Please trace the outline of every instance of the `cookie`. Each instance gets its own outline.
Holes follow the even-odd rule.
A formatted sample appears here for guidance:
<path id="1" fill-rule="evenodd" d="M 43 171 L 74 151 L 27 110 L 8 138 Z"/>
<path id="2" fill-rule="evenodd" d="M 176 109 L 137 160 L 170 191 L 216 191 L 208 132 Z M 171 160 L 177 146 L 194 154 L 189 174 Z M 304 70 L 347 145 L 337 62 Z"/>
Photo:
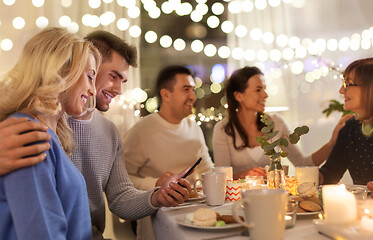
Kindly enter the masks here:
<path id="1" fill-rule="evenodd" d="M 316 195 L 314 195 L 306 200 L 314 202 L 317 203 L 320 207 L 322 205 L 320 200 L 318 196 Z"/>
<path id="2" fill-rule="evenodd" d="M 300 197 L 304 198 L 308 198 L 314 195 L 317 191 L 317 190 L 313 183 L 309 182 L 304 182 L 297 187 L 297 191 L 298 191 Z"/>
<path id="3" fill-rule="evenodd" d="M 299 203 L 299 207 L 300 207 L 305 210 L 312 212 L 322 211 L 321 206 L 316 203 L 312 201 L 304 200 L 306 201 L 302 201 Z"/>
<path id="4" fill-rule="evenodd" d="M 213 211 L 213 210 L 206 208 L 198 208 L 194 213 L 193 221 L 194 225 L 204 227 L 213 226 L 216 221 L 217 217 L 216 212 Z"/>

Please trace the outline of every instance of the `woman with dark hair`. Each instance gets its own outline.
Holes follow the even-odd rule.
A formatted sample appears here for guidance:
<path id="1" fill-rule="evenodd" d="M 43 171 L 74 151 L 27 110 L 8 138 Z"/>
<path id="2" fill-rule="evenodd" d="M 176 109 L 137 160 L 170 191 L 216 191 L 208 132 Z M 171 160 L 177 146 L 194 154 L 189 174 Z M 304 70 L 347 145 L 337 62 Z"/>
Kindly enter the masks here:
<path id="1" fill-rule="evenodd" d="M 260 120 L 265 108 L 265 103 L 268 96 L 265 90 L 265 86 L 263 74 L 257 67 L 245 67 L 235 71 L 228 80 L 228 84 L 226 88 L 226 94 L 228 106 L 228 117 L 224 119 L 215 125 L 213 135 L 213 147 L 215 166 L 233 166 L 234 179 L 243 178 L 247 175 L 260 175 L 265 176 L 264 166 L 269 164 L 269 157 L 263 154 L 264 152 L 255 138 L 263 135 L 261 130 L 264 125 Z M 343 127 L 348 116 L 341 120 L 335 129 L 329 142 L 310 156 L 305 157 L 302 153 L 297 145 L 290 144 L 287 149 L 289 160 L 296 166 L 319 165 L 326 160 L 332 149 L 336 141 L 338 135 L 338 131 Z M 268 114 L 269 119 L 273 121 L 275 125 L 273 131 L 279 130 L 279 134 L 273 140 L 286 136 L 290 133 L 289 128 L 283 118 L 276 114 Z"/>
<path id="2" fill-rule="evenodd" d="M 367 58 L 354 61 L 347 67 L 343 75 L 344 78 L 339 92 L 344 95 L 345 102 L 344 109 L 352 111 L 356 113 L 356 117 L 346 122 L 346 126 L 341 130 L 334 147 L 327 161 L 320 169 L 320 184 L 329 184 L 338 183 L 348 169 L 354 184 L 366 184 L 373 179 L 373 163 L 372 159 L 373 153 L 373 130 L 372 126 L 373 122 L 373 58 Z"/>

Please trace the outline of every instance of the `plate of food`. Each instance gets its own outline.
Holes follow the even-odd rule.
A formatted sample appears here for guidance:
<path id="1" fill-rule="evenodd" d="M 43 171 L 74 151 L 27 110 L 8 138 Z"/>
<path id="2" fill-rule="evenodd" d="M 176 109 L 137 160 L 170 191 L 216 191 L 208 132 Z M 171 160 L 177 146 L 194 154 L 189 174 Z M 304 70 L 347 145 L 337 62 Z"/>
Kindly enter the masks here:
<path id="1" fill-rule="evenodd" d="M 207 208 L 199 208 L 194 212 L 186 214 L 181 215 L 176 218 L 177 224 L 187 227 L 199 229 L 210 230 L 228 229 L 244 227 L 235 221 L 232 215 L 226 214 L 231 211 L 216 210 L 216 211 Z M 240 216 L 242 219 L 243 221 L 243 216 Z"/>
<path id="2" fill-rule="evenodd" d="M 318 194 L 318 192 L 315 186 L 310 182 L 305 182 L 301 184 L 297 187 L 297 189 L 298 195 L 292 196 L 288 199 L 291 201 L 297 202 L 298 204 L 297 215 L 299 216 L 310 215 L 315 215 L 321 213 L 322 213 L 322 204 Z"/>
<path id="3" fill-rule="evenodd" d="M 205 197 L 201 197 L 197 196 L 199 197 L 191 197 L 188 199 L 184 201 L 187 202 L 201 201 L 205 199 Z"/>
<path id="4" fill-rule="evenodd" d="M 314 215 L 319 214 L 324 212 L 321 211 L 318 211 L 314 212 L 297 212 L 297 216 L 303 216 Z"/>

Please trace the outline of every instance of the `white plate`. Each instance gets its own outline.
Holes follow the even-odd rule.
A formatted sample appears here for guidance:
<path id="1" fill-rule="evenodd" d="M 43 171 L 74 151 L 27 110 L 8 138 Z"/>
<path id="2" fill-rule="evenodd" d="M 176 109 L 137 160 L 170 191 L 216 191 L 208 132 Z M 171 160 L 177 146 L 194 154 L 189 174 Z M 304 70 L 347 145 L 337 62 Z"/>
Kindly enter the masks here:
<path id="1" fill-rule="evenodd" d="M 313 220 L 315 226 L 318 231 L 333 239 L 339 239 L 360 240 L 369 240 L 373 239 L 373 233 L 364 230 L 359 227 L 359 222 L 357 221 L 353 223 L 349 224 L 338 225 L 336 224 L 329 224 L 325 223 L 325 221 L 320 219 L 317 219 Z"/>
<path id="2" fill-rule="evenodd" d="M 231 229 L 236 228 L 243 227 L 243 226 L 237 223 L 231 223 L 227 224 L 224 226 L 216 226 L 206 227 L 196 226 L 191 222 L 185 219 L 188 214 L 184 214 L 177 217 L 176 218 L 176 222 L 180 225 L 187 227 L 198 229 L 210 230 Z M 224 215 L 229 214 L 229 213 L 218 211 L 220 210 L 215 210 L 213 211 L 220 213 L 218 214 Z"/>
<path id="3" fill-rule="evenodd" d="M 193 197 L 195 198 L 190 198 L 187 200 L 184 201 L 186 202 L 201 201 L 205 199 L 205 197 Z"/>
<path id="4" fill-rule="evenodd" d="M 321 213 L 322 213 L 322 211 L 318 211 L 316 212 L 309 212 L 297 213 L 297 216 L 302 216 L 315 215 Z"/>

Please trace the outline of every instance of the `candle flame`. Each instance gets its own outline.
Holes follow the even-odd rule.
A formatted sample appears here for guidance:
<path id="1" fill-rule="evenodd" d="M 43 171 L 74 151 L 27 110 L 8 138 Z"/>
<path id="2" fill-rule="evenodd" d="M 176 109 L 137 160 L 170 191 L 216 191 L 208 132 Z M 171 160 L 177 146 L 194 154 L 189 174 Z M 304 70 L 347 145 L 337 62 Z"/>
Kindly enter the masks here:
<path id="1" fill-rule="evenodd" d="M 324 219 L 323 214 L 319 213 L 318 215 L 319 219 L 323 220 Z"/>

